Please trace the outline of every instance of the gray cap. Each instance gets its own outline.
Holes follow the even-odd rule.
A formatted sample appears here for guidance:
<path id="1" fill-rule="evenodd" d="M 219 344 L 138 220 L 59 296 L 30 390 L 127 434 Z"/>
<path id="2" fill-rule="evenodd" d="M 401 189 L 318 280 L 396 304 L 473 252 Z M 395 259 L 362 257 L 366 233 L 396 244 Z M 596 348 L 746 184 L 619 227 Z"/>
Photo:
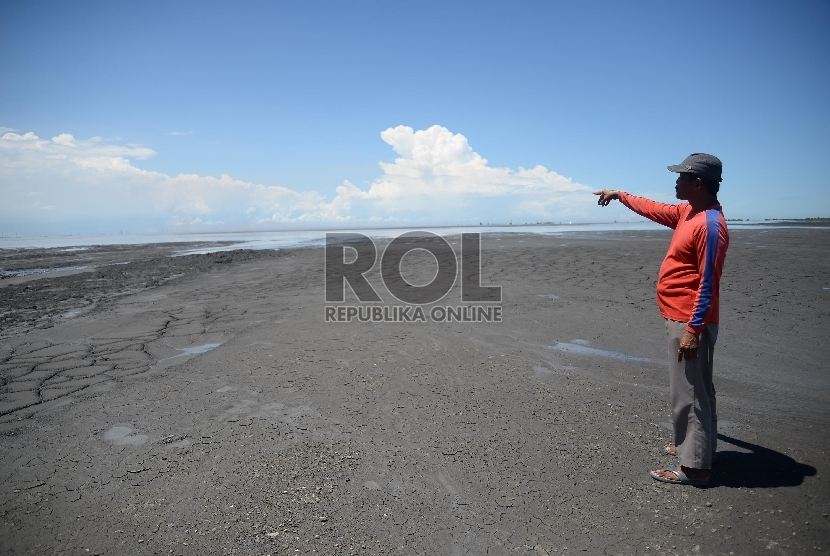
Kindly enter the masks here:
<path id="1" fill-rule="evenodd" d="M 681 164 L 668 166 L 668 171 L 679 173 L 692 173 L 700 175 L 705 178 L 719 182 L 722 182 L 722 163 L 718 158 L 712 155 L 701 153 L 693 153 L 686 158 Z"/>

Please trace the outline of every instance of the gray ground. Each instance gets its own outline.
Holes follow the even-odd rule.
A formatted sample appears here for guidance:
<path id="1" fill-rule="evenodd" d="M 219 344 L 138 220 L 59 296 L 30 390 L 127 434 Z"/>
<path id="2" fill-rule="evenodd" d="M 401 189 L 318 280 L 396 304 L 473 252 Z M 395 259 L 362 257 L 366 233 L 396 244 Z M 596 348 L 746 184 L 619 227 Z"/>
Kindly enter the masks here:
<path id="1" fill-rule="evenodd" d="M 166 248 L 100 252 L 95 268 L 0 281 L 0 553 L 9 554 L 387 554 L 795 554 L 828 552 L 830 489 L 827 485 L 830 273 L 830 230 L 734 231 L 723 279 L 721 330 L 715 354 L 722 436 L 711 487 L 703 489 L 656 483 L 646 472 L 675 462 L 661 451 L 670 440 L 664 332 L 653 298 L 654 280 L 670 234 L 650 232 L 545 238 L 529 235 L 485 239 L 484 281 L 503 286 L 505 322 L 498 324 L 325 324 L 321 249 L 228 253 L 168 258 Z M 66 267 L 73 261 L 50 251 L 32 263 Z M 0 252 L 4 270 L 20 268 L 21 252 Z"/>

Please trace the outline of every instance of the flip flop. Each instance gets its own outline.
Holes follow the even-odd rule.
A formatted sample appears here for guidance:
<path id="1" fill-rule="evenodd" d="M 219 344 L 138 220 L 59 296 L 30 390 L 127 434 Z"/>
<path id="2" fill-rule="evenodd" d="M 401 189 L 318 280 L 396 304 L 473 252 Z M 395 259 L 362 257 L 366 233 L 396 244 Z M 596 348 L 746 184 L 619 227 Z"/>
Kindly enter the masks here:
<path id="1" fill-rule="evenodd" d="M 671 456 L 677 457 L 676 447 L 673 445 L 669 445 L 665 447 L 665 452 L 669 455 L 673 455 Z M 716 462 L 717 456 L 715 452 L 713 452 L 711 460 L 712 465 Z M 669 449 L 671 448 L 675 448 L 675 450 L 673 451 Z"/>
<path id="2" fill-rule="evenodd" d="M 650 475 L 656 480 L 661 482 L 673 484 L 679 484 L 695 486 L 707 486 L 710 480 L 694 480 L 690 479 L 680 470 L 678 466 L 670 466 L 663 470 L 677 475 L 678 480 L 674 480 L 663 477 L 659 475 L 654 471 L 650 471 Z"/>

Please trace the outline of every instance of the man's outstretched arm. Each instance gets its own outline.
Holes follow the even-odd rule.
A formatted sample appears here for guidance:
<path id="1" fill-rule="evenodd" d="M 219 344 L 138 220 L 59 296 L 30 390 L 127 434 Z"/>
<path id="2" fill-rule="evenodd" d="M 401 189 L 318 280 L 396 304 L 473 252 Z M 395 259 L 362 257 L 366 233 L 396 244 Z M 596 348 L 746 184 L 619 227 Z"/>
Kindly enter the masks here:
<path id="1" fill-rule="evenodd" d="M 624 205 L 638 214 L 655 222 L 673 229 L 675 229 L 680 218 L 681 208 L 677 205 L 660 203 L 644 198 L 635 196 L 622 191 L 615 190 L 603 189 L 592 193 L 599 196 L 598 203 L 601 206 L 607 206 L 612 200 L 617 199 Z"/>

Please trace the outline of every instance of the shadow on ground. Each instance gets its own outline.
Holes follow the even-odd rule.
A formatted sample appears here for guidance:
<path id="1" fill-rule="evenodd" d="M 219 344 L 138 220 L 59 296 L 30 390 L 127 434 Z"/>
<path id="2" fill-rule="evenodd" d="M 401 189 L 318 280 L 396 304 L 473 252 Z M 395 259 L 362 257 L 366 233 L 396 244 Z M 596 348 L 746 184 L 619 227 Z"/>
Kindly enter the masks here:
<path id="1" fill-rule="evenodd" d="M 812 466 L 800 463 L 785 454 L 757 445 L 720 434 L 719 440 L 752 452 L 724 451 L 719 448 L 717 455 L 717 464 L 708 487 L 776 488 L 802 485 L 805 477 L 816 475 L 816 469 Z"/>

